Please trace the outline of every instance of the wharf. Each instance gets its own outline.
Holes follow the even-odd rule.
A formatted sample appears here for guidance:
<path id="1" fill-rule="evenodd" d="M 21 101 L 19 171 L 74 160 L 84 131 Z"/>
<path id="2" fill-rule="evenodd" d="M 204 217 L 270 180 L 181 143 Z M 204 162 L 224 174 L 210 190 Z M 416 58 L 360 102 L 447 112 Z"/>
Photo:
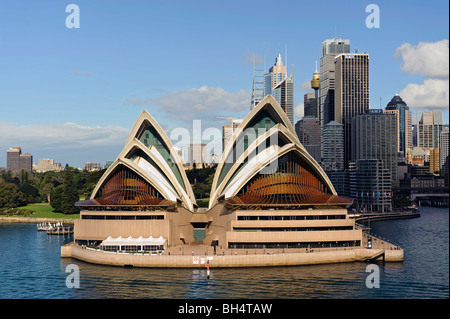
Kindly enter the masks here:
<path id="1" fill-rule="evenodd" d="M 353 218 L 357 222 L 371 221 L 388 220 L 400 219 L 411 218 L 416 218 L 420 217 L 420 213 L 418 210 L 414 209 L 415 210 L 402 211 L 394 212 L 396 211 L 391 212 L 381 213 L 349 213 L 349 218 Z"/>
<path id="2" fill-rule="evenodd" d="M 73 226 L 59 226 L 61 227 L 56 227 L 52 229 L 47 230 L 47 234 L 50 235 L 60 235 L 73 234 Z"/>

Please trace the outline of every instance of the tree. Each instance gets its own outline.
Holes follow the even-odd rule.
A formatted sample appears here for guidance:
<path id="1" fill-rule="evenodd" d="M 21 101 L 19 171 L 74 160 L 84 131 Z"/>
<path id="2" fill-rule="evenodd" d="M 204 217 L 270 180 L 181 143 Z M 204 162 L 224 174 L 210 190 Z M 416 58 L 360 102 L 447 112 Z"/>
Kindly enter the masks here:
<path id="1" fill-rule="evenodd" d="M 63 214 L 72 214 L 80 212 L 76 206 L 75 207 L 75 202 L 77 202 L 79 198 L 78 192 L 76 184 L 74 177 L 74 172 L 72 167 L 66 166 L 63 177 L 63 199 L 61 207 Z"/>
<path id="2" fill-rule="evenodd" d="M 58 187 L 54 188 L 51 194 L 51 199 L 50 204 L 56 212 L 62 212 L 63 191 L 63 185 L 59 185 Z"/>
<path id="3" fill-rule="evenodd" d="M 27 204 L 26 196 L 17 188 L 17 186 L 11 183 L 7 183 L 2 181 L 0 181 L 0 208 L 12 208 L 20 206 L 23 206 Z"/>
<path id="4" fill-rule="evenodd" d="M 59 186 L 54 189 L 51 195 L 51 206 L 57 211 L 61 212 L 65 214 L 71 214 L 78 213 L 79 209 L 75 206 L 75 202 L 79 199 L 78 191 L 76 185 L 73 168 L 66 165 L 63 175 L 63 183 Z"/>
<path id="5" fill-rule="evenodd" d="M 28 203 L 31 203 L 38 202 L 41 200 L 41 196 L 40 195 L 39 190 L 30 183 L 27 180 L 27 183 L 19 187 L 19 189 L 26 197 Z"/>

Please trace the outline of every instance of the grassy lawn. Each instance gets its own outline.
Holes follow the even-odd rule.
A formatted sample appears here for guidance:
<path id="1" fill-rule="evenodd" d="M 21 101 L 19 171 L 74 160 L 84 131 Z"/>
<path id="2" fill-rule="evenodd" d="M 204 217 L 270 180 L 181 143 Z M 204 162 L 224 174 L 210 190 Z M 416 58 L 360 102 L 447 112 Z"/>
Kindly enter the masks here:
<path id="1" fill-rule="evenodd" d="M 30 210 L 35 212 L 29 217 L 38 218 L 57 218 L 74 219 L 78 219 L 80 215 L 78 214 L 67 215 L 60 213 L 54 212 L 53 209 L 49 203 L 33 203 L 26 206 L 18 207 L 20 209 L 25 209 Z"/>

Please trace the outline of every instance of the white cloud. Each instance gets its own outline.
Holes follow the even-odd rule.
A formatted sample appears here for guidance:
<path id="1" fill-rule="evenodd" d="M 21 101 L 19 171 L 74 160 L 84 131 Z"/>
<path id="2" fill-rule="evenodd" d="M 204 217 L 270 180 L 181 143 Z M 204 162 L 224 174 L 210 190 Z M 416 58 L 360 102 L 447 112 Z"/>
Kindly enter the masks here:
<path id="1" fill-rule="evenodd" d="M 255 53 L 247 52 L 243 60 L 243 64 L 246 65 L 251 65 L 255 64 L 256 65 L 260 64 L 264 62 L 263 58 L 259 55 Z"/>
<path id="2" fill-rule="evenodd" d="M 129 130 L 118 126 L 98 127 L 100 126 L 93 127 L 85 126 L 69 122 L 62 125 L 52 124 L 36 124 L 24 126 L 18 126 L 12 123 L 0 121 L 0 145 L 5 146 L 9 145 L 12 146 L 27 144 L 25 145 L 36 145 L 36 148 L 52 148 L 56 147 L 60 149 L 75 149 L 96 146 L 123 145 L 128 137 Z"/>
<path id="3" fill-rule="evenodd" d="M 300 119 L 304 117 L 304 103 L 301 103 L 297 104 L 294 108 L 294 113 L 297 119 Z"/>
<path id="4" fill-rule="evenodd" d="M 400 91 L 399 94 L 410 107 L 416 108 L 439 109 L 444 109 L 449 107 L 449 80 L 437 79 L 426 79 L 422 84 L 418 84 L 412 83 L 408 84 L 405 88 Z"/>
<path id="5" fill-rule="evenodd" d="M 309 91 L 313 91 L 313 89 L 311 87 L 311 80 L 305 80 L 301 85 L 296 87 L 296 90 L 302 90 Z"/>
<path id="6" fill-rule="evenodd" d="M 449 39 L 444 39 L 436 42 L 420 42 L 414 46 L 409 43 L 405 43 L 398 47 L 395 52 L 394 57 L 398 59 L 402 59 L 403 63 L 401 67 L 402 71 L 413 75 L 418 74 L 430 78 L 449 78 Z"/>
<path id="7" fill-rule="evenodd" d="M 251 91 L 240 90 L 236 92 L 229 92 L 222 88 L 218 88 L 203 86 L 199 88 L 194 88 L 167 93 L 157 99 L 141 98 L 129 98 L 124 103 L 136 105 L 144 105 L 155 109 L 164 115 L 168 120 L 182 122 L 191 125 L 193 120 L 202 120 L 211 125 L 213 122 L 217 122 L 216 116 L 236 116 L 236 113 L 250 111 Z M 153 110 L 149 110 L 151 114 Z M 224 122 L 221 118 L 220 122 Z"/>

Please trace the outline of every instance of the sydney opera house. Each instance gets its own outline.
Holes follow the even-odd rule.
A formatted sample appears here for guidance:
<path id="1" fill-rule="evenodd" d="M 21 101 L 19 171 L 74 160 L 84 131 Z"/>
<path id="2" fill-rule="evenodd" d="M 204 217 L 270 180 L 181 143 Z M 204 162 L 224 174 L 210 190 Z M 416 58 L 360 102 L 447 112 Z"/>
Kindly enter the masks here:
<path id="1" fill-rule="evenodd" d="M 211 266 L 261 266 L 348 261 L 380 256 L 391 249 L 368 250 L 365 235 L 348 216 L 347 209 L 351 204 L 350 200 L 338 196 L 327 175 L 301 144 L 286 114 L 272 96 L 268 95 L 252 109 L 239 126 L 225 148 L 215 173 L 211 190 L 208 211 L 200 213 L 184 168 L 168 137 L 156 121 L 147 111 L 143 111 L 136 122 L 122 151 L 97 184 L 90 198 L 76 204 L 81 208 L 80 219 L 74 222 L 74 242 L 62 248 L 62 255 L 104 264 L 164 267 L 183 267 L 195 264 L 194 247 L 206 247 L 205 253 L 212 254 L 211 246 L 223 253 L 215 255 Z M 243 259 L 250 249 L 256 253 L 258 249 L 263 252 L 275 249 L 283 252 L 273 263 L 268 255 Z M 194 237 L 194 228 L 204 228 L 204 239 L 200 242 Z M 403 250 L 395 248 L 396 254 L 391 260 L 403 260 Z M 299 253 L 319 249 L 324 251 L 324 255 Z M 193 253 L 188 256 L 175 256 L 183 249 Z M 303 262 L 314 255 L 316 259 Z M 158 250 L 158 257 L 151 256 Z M 90 247 L 88 251 L 79 248 Z"/>

